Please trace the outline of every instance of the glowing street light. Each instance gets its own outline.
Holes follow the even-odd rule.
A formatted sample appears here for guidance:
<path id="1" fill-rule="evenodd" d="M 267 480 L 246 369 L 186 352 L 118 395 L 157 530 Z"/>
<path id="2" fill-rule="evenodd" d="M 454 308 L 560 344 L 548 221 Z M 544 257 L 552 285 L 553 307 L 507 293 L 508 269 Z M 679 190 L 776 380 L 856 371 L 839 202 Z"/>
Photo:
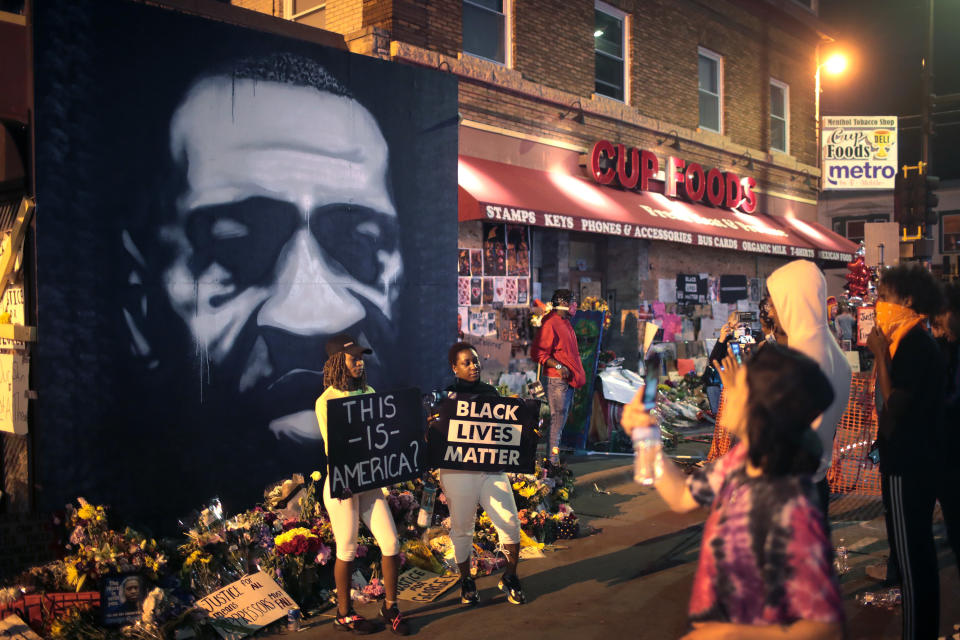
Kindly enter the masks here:
<path id="1" fill-rule="evenodd" d="M 841 53 L 832 53 L 822 65 L 830 74 L 836 75 L 841 73 L 846 70 L 848 63 L 847 57 Z"/>
<path id="2" fill-rule="evenodd" d="M 822 91 L 821 84 L 821 69 L 825 69 L 830 75 L 838 75 L 844 72 L 848 66 L 848 59 L 846 55 L 840 52 L 834 52 L 823 62 L 817 64 L 815 75 L 815 130 L 817 149 L 817 167 L 821 166 L 822 140 L 820 140 L 821 134 L 820 95 Z M 817 60 L 819 60 L 819 48 L 820 44 L 818 42 L 817 51 Z"/>

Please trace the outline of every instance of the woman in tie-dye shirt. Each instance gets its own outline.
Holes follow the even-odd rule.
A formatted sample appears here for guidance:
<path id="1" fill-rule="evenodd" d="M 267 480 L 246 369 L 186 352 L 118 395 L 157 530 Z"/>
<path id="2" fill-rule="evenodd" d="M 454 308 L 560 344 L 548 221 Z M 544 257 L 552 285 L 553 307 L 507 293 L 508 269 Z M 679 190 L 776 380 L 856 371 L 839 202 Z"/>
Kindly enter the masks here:
<path id="1" fill-rule="evenodd" d="M 676 466 L 666 462 L 655 486 L 674 511 L 689 511 L 701 506 L 709 507 L 689 608 L 691 628 L 684 640 L 775 638 L 825 640 L 843 637 L 843 608 L 838 582 L 833 571 L 829 537 L 810 478 L 820 459 L 819 441 L 809 424 L 831 403 L 834 391 L 814 361 L 790 348 L 772 344 L 763 346 L 743 368 L 730 357 L 724 359 L 725 426 L 741 440 L 726 455 L 687 478 Z M 632 402 L 624 413 L 624 424 L 631 429 L 652 423 L 640 405 Z"/>

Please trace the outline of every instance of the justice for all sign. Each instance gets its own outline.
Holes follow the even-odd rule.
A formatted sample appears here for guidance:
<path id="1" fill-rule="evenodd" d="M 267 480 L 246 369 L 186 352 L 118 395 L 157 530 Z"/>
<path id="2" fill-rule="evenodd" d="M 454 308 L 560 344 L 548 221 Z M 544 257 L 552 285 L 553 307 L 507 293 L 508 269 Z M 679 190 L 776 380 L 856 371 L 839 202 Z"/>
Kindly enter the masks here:
<path id="1" fill-rule="evenodd" d="M 821 130 L 822 190 L 867 189 L 893 189 L 898 165 L 897 116 L 823 116 Z"/>
<path id="2" fill-rule="evenodd" d="M 221 636 L 227 640 L 232 640 L 241 638 L 287 615 L 289 609 L 299 609 L 298 605 L 266 572 L 260 572 L 248 575 L 197 601 L 195 606 L 208 612 Z M 216 620 L 222 620 L 225 624 L 218 626 Z"/>
<path id="3" fill-rule="evenodd" d="M 537 436 L 535 429 L 539 415 L 539 403 L 533 400 L 457 394 L 440 401 L 439 418 L 431 425 L 429 441 L 431 467 L 481 471 L 500 471 L 530 473 L 534 471 Z"/>
<path id="4" fill-rule="evenodd" d="M 424 420 L 420 391 L 412 388 L 394 392 L 361 395 L 328 401 L 328 470 L 331 494 L 337 496 L 345 489 L 355 493 L 390 485 L 419 477 L 422 471 Z"/>

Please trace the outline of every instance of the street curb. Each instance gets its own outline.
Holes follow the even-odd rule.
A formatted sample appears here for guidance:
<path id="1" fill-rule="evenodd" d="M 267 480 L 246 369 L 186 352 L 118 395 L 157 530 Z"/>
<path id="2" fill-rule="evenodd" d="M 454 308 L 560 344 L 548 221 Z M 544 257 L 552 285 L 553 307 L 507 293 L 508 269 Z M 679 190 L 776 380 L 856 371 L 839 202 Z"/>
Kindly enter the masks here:
<path id="1" fill-rule="evenodd" d="M 579 493 L 592 491 L 594 483 L 605 485 L 600 488 L 604 489 L 631 481 L 632 477 L 633 463 L 632 458 L 624 458 L 623 464 L 610 468 L 585 474 L 584 475 L 575 477 L 574 486 L 575 492 Z"/>

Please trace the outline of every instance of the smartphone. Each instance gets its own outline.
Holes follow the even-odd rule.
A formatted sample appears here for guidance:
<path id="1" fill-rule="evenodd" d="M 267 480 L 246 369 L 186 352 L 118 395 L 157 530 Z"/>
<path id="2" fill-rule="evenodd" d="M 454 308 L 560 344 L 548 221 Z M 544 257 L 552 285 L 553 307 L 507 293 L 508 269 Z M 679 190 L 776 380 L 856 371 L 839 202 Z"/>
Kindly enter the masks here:
<path id="1" fill-rule="evenodd" d="M 655 353 L 645 361 L 645 383 L 643 395 L 643 406 L 648 411 L 656 407 L 656 402 L 657 390 L 661 365 L 661 360 L 659 354 Z"/>
<path id="2" fill-rule="evenodd" d="M 743 350 L 740 343 L 736 341 L 732 341 L 730 344 L 731 350 L 738 364 L 742 364 L 742 352 Z"/>

